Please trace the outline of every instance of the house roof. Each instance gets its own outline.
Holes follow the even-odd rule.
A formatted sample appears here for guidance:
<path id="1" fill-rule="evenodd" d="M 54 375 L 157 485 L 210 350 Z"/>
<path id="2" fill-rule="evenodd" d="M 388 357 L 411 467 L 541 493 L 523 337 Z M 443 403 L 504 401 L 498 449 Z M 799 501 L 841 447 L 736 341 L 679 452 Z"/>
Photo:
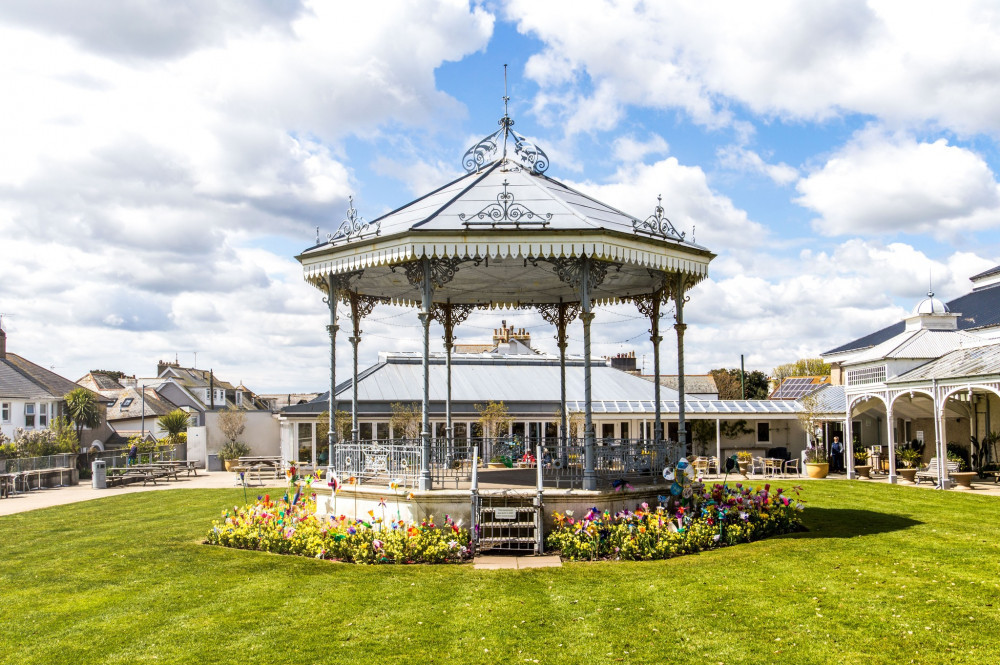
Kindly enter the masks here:
<path id="1" fill-rule="evenodd" d="M 53 399 L 60 400 L 69 392 L 82 386 L 32 362 L 16 354 L 7 352 L 4 359 L 0 359 L 0 397 L 7 397 L 17 399 Z M 101 398 L 98 393 L 92 391 L 96 397 Z"/>
<path id="2" fill-rule="evenodd" d="M 99 372 L 90 372 L 76 382 L 80 385 L 99 392 L 109 390 L 117 390 L 122 388 L 122 384 L 116 379 L 110 375 Z"/>
<path id="3" fill-rule="evenodd" d="M 950 311 L 959 314 L 957 325 L 959 330 L 976 330 L 1000 325 L 1000 284 L 993 284 L 972 291 L 946 303 Z M 870 348 L 894 338 L 905 330 L 905 322 L 901 321 L 825 352 L 821 355 L 827 356 Z M 973 279 L 978 279 L 995 274 L 1000 274 L 1000 266 L 973 277 Z"/>
<path id="4" fill-rule="evenodd" d="M 970 333 L 958 331 L 921 329 L 905 331 L 852 357 L 843 364 L 850 365 L 884 359 L 928 359 L 937 358 L 963 345 L 977 346 L 983 343 L 982 338 Z"/>
<path id="5" fill-rule="evenodd" d="M 159 395 L 152 386 L 147 386 L 142 390 L 132 387 L 121 387 L 117 390 L 101 391 L 101 394 L 110 399 L 116 400 L 107 408 L 107 420 L 112 423 L 116 421 L 144 417 L 153 418 L 168 414 L 178 408 L 175 404 Z M 145 392 L 145 400 L 142 399 Z"/>
<path id="6" fill-rule="evenodd" d="M 887 384 L 907 383 L 917 381 L 923 381 L 1000 375 L 1000 344 L 986 344 L 975 347 L 956 349 L 932 361 L 888 381 Z"/>
<path id="7" fill-rule="evenodd" d="M 237 388 L 230 383 L 220 379 L 217 375 L 213 377 L 211 370 L 205 370 L 194 368 L 190 368 L 175 366 L 169 366 L 161 373 L 159 378 L 165 378 L 172 377 L 180 384 L 188 388 L 207 388 L 213 385 L 216 389 L 233 390 Z"/>
<path id="8" fill-rule="evenodd" d="M 846 408 L 847 404 L 844 386 L 838 385 L 825 384 L 820 386 L 819 389 L 809 394 L 816 400 L 816 413 L 825 414 L 836 414 L 841 417 L 846 413 Z M 810 395 L 807 395 L 797 401 L 801 404 L 801 400 Z"/>
<path id="9" fill-rule="evenodd" d="M 688 394 L 718 394 L 718 389 L 715 383 L 714 378 L 710 375 L 691 375 L 685 374 L 685 392 Z M 675 391 L 679 389 L 678 375 L 667 374 L 666 375 L 660 374 L 660 385 Z M 654 381 L 654 375 L 641 374 L 640 377 L 650 381 Z"/>

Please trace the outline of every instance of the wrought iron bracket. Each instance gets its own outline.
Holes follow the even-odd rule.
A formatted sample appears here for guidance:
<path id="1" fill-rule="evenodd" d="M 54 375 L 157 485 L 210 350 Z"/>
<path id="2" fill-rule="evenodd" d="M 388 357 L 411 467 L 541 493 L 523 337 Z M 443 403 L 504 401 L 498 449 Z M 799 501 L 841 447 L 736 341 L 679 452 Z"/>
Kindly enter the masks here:
<path id="1" fill-rule="evenodd" d="M 353 196 L 349 196 L 349 206 L 347 215 L 347 219 L 342 222 L 336 233 L 327 234 L 327 241 L 333 244 L 340 242 L 348 242 L 362 238 L 368 235 L 373 235 L 378 236 L 380 233 L 380 220 L 370 223 L 357 215 L 357 211 L 353 206 Z"/>
<path id="2" fill-rule="evenodd" d="M 503 191 L 497 195 L 497 202 L 488 205 L 478 212 L 468 217 L 464 212 L 458 215 L 466 227 L 473 226 L 510 226 L 519 227 L 525 225 L 547 226 L 552 218 L 552 212 L 541 215 L 532 211 L 524 205 L 514 200 L 514 194 L 508 191 L 509 184 L 506 178 L 503 182 Z"/>
<path id="3" fill-rule="evenodd" d="M 462 258 L 448 258 L 444 259 L 429 259 L 431 268 L 431 282 L 434 288 L 440 288 L 453 280 L 460 264 L 467 260 Z M 423 264 L 424 259 L 408 262 L 403 265 L 408 282 L 413 286 L 418 286 L 422 284 L 424 279 Z"/>
<path id="4" fill-rule="evenodd" d="M 557 277 L 563 282 L 576 289 L 580 287 L 584 278 L 584 261 L 580 258 L 567 258 L 563 257 L 543 258 L 538 259 L 549 262 L 554 266 Z M 619 272 L 623 264 L 603 261 L 590 258 L 589 283 L 590 288 L 595 288 L 602 284 L 610 268 L 614 268 Z"/>
<path id="5" fill-rule="evenodd" d="M 647 234 L 656 237 L 673 240 L 683 241 L 685 236 L 685 232 L 678 232 L 670 220 L 664 216 L 664 210 L 661 204 L 663 196 L 657 195 L 658 204 L 655 208 L 654 213 L 642 221 L 635 219 L 632 223 L 634 232 Z"/>

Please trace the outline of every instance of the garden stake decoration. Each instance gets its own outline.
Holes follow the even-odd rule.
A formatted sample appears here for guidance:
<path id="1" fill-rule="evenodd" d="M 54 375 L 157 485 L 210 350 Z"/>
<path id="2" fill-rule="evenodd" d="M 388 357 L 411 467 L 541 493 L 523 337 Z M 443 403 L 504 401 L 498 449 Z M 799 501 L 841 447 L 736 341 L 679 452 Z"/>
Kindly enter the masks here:
<path id="1" fill-rule="evenodd" d="M 336 502 L 337 494 L 341 488 L 341 484 L 335 474 L 331 472 L 327 485 L 331 488 L 331 493 L 333 501 L 333 510 L 332 512 L 335 517 L 337 513 Z"/>
<path id="2" fill-rule="evenodd" d="M 738 458 L 737 454 L 734 454 L 725 460 L 725 475 L 723 485 L 725 488 L 728 475 L 731 471 L 739 469 Z"/>
<path id="3" fill-rule="evenodd" d="M 398 489 L 402 483 L 401 479 L 398 478 L 391 481 L 389 487 L 393 491 L 395 503 L 397 511 L 397 515 L 396 519 L 399 520 L 401 519 L 399 507 L 398 494 Z"/>
<path id="4" fill-rule="evenodd" d="M 241 471 L 239 474 L 240 481 L 243 488 L 244 498 L 244 503 L 245 505 L 249 503 L 247 497 L 246 493 L 245 472 Z"/>

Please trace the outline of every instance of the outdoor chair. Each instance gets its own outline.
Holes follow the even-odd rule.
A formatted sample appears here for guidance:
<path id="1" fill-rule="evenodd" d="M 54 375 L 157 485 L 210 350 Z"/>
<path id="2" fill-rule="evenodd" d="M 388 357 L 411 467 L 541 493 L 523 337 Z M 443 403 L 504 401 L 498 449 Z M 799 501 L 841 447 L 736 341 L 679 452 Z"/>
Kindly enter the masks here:
<path id="1" fill-rule="evenodd" d="M 707 472 L 712 473 L 714 468 L 714 474 L 717 475 L 721 474 L 718 457 L 714 456 L 709 456 L 707 464 Z"/>
<path id="2" fill-rule="evenodd" d="M 801 470 L 800 463 L 798 459 L 784 461 L 782 477 L 787 476 L 790 472 L 794 471 L 795 474 L 801 476 Z"/>
<path id="3" fill-rule="evenodd" d="M 702 477 L 708 473 L 709 462 L 707 457 L 698 456 L 693 460 L 692 465 L 697 477 Z"/>
<path id="4" fill-rule="evenodd" d="M 753 457 L 751 464 L 750 472 L 753 476 L 757 474 L 763 475 L 765 471 L 765 463 L 764 458 L 760 457 Z"/>

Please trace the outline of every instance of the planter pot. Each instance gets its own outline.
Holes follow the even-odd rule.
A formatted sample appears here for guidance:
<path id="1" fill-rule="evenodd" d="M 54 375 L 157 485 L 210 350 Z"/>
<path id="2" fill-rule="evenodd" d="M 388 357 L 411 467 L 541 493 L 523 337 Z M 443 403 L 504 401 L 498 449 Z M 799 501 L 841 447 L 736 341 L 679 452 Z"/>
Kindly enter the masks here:
<path id="1" fill-rule="evenodd" d="M 827 477 L 829 470 L 829 463 L 806 463 L 807 477 L 815 479 L 819 479 Z"/>
<path id="2" fill-rule="evenodd" d="M 740 472 L 744 477 L 748 477 L 748 473 L 751 467 L 752 462 L 748 462 L 738 461 Z"/>
<path id="3" fill-rule="evenodd" d="M 225 460 L 224 464 L 227 472 L 232 471 L 239 464 L 239 460 Z"/>
<path id="4" fill-rule="evenodd" d="M 896 470 L 898 475 L 902 480 L 901 483 L 904 484 L 915 484 L 915 476 L 917 472 L 917 468 L 901 468 Z"/>
<path id="5" fill-rule="evenodd" d="M 871 479 L 871 471 L 872 467 L 869 465 L 856 465 L 855 470 L 859 478 L 866 479 Z"/>
<path id="6" fill-rule="evenodd" d="M 500 469 L 507 468 L 505 464 L 501 462 L 489 462 L 488 464 L 488 468 L 495 469 Z"/>
<path id="7" fill-rule="evenodd" d="M 962 490 L 972 490 L 971 482 L 978 474 L 974 472 L 955 472 L 948 475 L 956 484 L 955 489 Z"/>

